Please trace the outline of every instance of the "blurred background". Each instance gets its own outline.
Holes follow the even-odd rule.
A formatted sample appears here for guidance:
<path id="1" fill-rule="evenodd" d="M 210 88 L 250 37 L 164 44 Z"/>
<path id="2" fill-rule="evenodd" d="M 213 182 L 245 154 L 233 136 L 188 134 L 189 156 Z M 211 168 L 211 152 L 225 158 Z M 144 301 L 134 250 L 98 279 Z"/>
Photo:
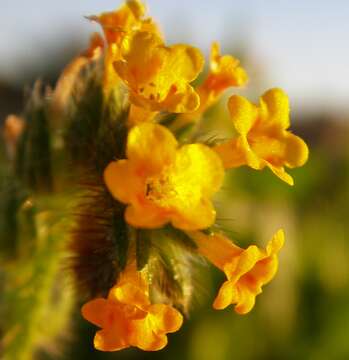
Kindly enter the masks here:
<path id="1" fill-rule="evenodd" d="M 209 268 L 205 269 L 205 283 L 193 306 L 191 317 L 180 332 L 169 336 L 170 342 L 166 349 L 156 353 L 145 353 L 132 349 L 112 354 L 100 353 L 92 349 L 92 340 L 95 328 L 82 321 L 77 311 L 69 329 L 62 329 L 62 344 L 57 348 L 47 346 L 48 352 L 37 354 L 40 359 L 75 359 L 124 359 L 243 360 L 316 359 L 349 360 L 349 221 L 349 66 L 349 3 L 343 0 L 298 2 L 287 0 L 201 1 L 171 1 L 147 0 L 150 14 L 161 26 L 168 43 L 183 42 L 199 46 L 207 56 L 211 41 L 220 40 L 223 53 L 231 53 L 240 59 L 250 78 L 249 86 L 238 92 L 255 101 L 267 88 L 282 87 L 290 96 L 293 131 L 305 139 L 311 150 L 309 161 L 302 169 L 291 171 L 296 184 L 292 189 L 266 171 L 258 172 L 243 168 L 229 173 L 226 186 L 218 197 L 220 225 L 229 229 L 237 243 L 244 245 L 256 242 L 263 246 L 280 226 L 285 229 L 287 242 L 280 256 L 280 269 L 274 281 L 264 289 L 263 296 L 258 296 L 255 309 L 246 316 L 236 315 L 231 308 L 224 311 L 211 310 L 211 302 L 222 279 L 221 275 Z M 1 0 L 2 24 L 0 35 L 0 118 L 1 124 L 9 113 L 20 113 L 23 105 L 23 90 L 39 78 L 52 85 L 71 58 L 85 48 L 91 32 L 98 30 L 98 26 L 86 20 L 83 16 L 112 10 L 120 5 L 118 0 L 50 1 L 39 0 L 25 1 Z M 224 100 L 208 113 L 211 121 L 223 120 L 227 115 Z"/>

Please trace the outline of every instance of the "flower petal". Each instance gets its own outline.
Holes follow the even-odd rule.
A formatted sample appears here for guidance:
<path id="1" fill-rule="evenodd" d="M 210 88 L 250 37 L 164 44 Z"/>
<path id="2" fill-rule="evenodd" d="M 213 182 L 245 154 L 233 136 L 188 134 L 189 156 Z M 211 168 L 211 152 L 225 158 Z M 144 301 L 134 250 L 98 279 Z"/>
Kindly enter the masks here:
<path id="1" fill-rule="evenodd" d="M 294 181 L 292 177 L 287 173 L 286 172 L 283 166 L 279 166 L 279 167 L 271 165 L 272 164 L 267 163 L 266 165 L 269 167 L 274 174 L 289 185 L 292 186 L 294 185 Z"/>
<path id="2" fill-rule="evenodd" d="M 213 304 L 213 308 L 217 310 L 221 310 L 224 309 L 233 303 L 234 290 L 234 286 L 233 285 L 230 281 L 227 281 L 222 284 L 216 297 Z"/>
<path id="3" fill-rule="evenodd" d="M 149 313 L 152 318 L 152 321 L 154 325 L 154 330 L 157 334 L 164 333 L 174 332 L 178 330 L 182 325 L 183 321 L 183 317 L 180 312 L 171 306 L 163 304 L 152 304 L 149 309 Z"/>
<path id="4" fill-rule="evenodd" d="M 139 288 L 131 283 L 126 283 L 120 286 L 116 286 L 112 288 L 109 295 L 118 300 L 120 303 L 134 305 L 140 308 L 142 308 L 150 304 L 149 299 L 147 295 L 143 289 Z"/>
<path id="5" fill-rule="evenodd" d="M 166 68 L 167 72 L 178 77 L 180 80 L 184 80 L 190 82 L 196 79 L 198 75 L 202 70 L 204 63 L 204 58 L 200 50 L 194 47 L 186 45 L 181 44 L 177 44 L 169 48 L 171 52 L 171 57 L 170 57 Z"/>
<path id="6" fill-rule="evenodd" d="M 181 86 L 177 85 L 172 87 L 168 93 L 164 101 L 157 106 L 155 106 L 158 110 L 165 109 L 170 112 L 177 113 L 187 113 L 193 112 L 199 107 L 200 103 L 200 98 L 198 94 L 191 85 L 187 84 L 181 84 Z"/>
<path id="7" fill-rule="evenodd" d="M 220 189 L 224 178 L 224 170 L 222 162 L 215 152 L 207 146 L 200 144 L 189 144 L 181 147 L 177 152 L 176 156 L 174 174 L 175 180 L 180 186 L 179 191 L 183 191 L 189 195 L 189 191 L 193 192 L 196 188 L 200 195 L 209 197 Z"/>
<path id="8" fill-rule="evenodd" d="M 268 244 L 266 250 L 260 249 L 254 245 L 250 246 L 245 250 L 238 248 L 240 252 L 237 251 L 225 264 L 223 269 L 228 279 L 221 287 L 215 300 L 213 306 L 216 309 L 222 309 L 226 307 L 230 304 L 235 304 L 235 311 L 240 314 L 244 314 L 250 311 L 253 307 L 255 303 L 255 297 L 262 292 L 262 286 L 270 282 L 275 275 L 277 270 L 278 264 L 277 254 L 283 245 L 284 241 L 284 234 L 282 230 L 279 230 Z M 220 268 L 222 268 L 220 261 L 214 261 L 213 263 Z M 209 261 L 212 256 L 207 248 L 206 254 Z M 225 237 L 221 236 L 222 239 L 219 238 L 218 244 Z M 222 249 L 229 247 L 229 242 Z M 223 253 L 220 258 L 224 259 Z M 200 250 L 200 239 L 199 241 L 199 252 Z"/>
<path id="9" fill-rule="evenodd" d="M 134 201 L 140 194 L 144 193 L 145 189 L 145 184 L 143 178 L 136 173 L 136 170 L 133 165 L 129 160 L 118 160 L 120 161 L 110 162 L 104 171 L 104 180 L 107 187 L 113 196 L 115 198 L 120 201 L 124 203 L 130 203 Z"/>
<path id="10" fill-rule="evenodd" d="M 247 83 L 248 77 L 244 69 L 240 65 L 239 60 L 230 55 L 220 55 L 220 51 L 219 44 L 216 42 L 212 44 L 210 58 L 210 64 L 211 72 L 208 77 L 206 81 L 204 86 L 213 91 L 218 95 L 220 93 L 230 86 L 242 86 Z"/>
<path id="11" fill-rule="evenodd" d="M 235 127 L 237 131 L 240 135 L 246 136 L 253 126 L 257 118 L 258 114 L 258 110 L 256 106 L 243 97 L 235 95 L 229 98 L 228 104 L 228 108 L 230 112 L 231 118 Z"/>
<path id="12" fill-rule="evenodd" d="M 241 315 L 242 315 L 246 314 L 252 310 L 255 304 L 255 301 L 256 293 L 250 292 L 248 288 L 245 288 L 239 292 L 239 298 L 234 308 L 235 312 Z"/>
<path id="13" fill-rule="evenodd" d="M 139 348 L 146 351 L 155 351 L 160 350 L 167 345 L 167 336 L 163 334 L 157 335 L 153 330 L 153 324 L 151 320 L 149 315 L 143 320 L 135 320 L 131 322 L 130 326 L 129 337 L 129 341 L 131 345 Z"/>
<path id="14" fill-rule="evenodd" d="M 289 103 L 287 95 L 285 94 L 283 90 L 276 88 L 268 90 L 265 94 L 263 94 L 260 100 L 260 112 L 261 122 L 264 126 L 269 125 L 273 126 L 277 126 L 281 129 L 285 130 L 290 126 L 289 115 L 290 110 L 289 107 Z"/>
<path id="15" fill-rule="evenodd" d="M 232 241 L 223 235 L 218 233 L 213 233 L 209 235 L 204 234 L 203 232 L 196 231 L 194 232 L 187 232 L 187 234 L 196 244 L 198 248 L 198 252 L 209 260 L 210 262 L 223 271 L 224 271 L 224 266 L 234 258 L 238 257 L 243 251 L 240 247 L 236 246 Z"/>
<path id="16" fill-rule="evenodd" d="M 105 323 L 105 320 L 110 311 L 110 307 L 107 300 L 103 298 L 99 298 L 92 300 L 83 305 L 82 309 L 81 310 L 82 316 L 87 320 L 95 325 L 100 327 L 104 327 Z"/>
<path id="17" fill-rule="evenodd" d="M 161 171 L 163 167 L 172 163 L 175 157 L 177 141 L 172 133 L 166 128 L 157 124 L 147 123 L 143 123 L 133 127 L 129 133 L 127 143 L 127 150 L 126 150 L 128 159 L 132 160 L 137 168 L 137 171 L 146 173 L 149 175 Z"/>
<path id="18" fill-rule="evenodd" d="M 277 254 L 283 246 L 285 241 L 285 235 L 283 230 L 281 229 L 279 229 L 274 235 L 272 239 L 269 242 L 267 246 L 267 250 L 266 251 L 267 255 Z"/>
<path id="19" fill-rule="evenodd" d="M 137 24 L 141 25 L 141 19 L 145 13 L 145 7 L 140 1 L 136 0 L 129 0 L 122 6 L 118 9 L 114 11 L 110 12 L 105 12 L 97 16 L 92 16 L 88 17 L 90 20 L 98 22 L 102 26 L 106 39 L 109 44 L 118 43 L 124 35 L 126 30 L 129 30 Z"/>
<path id="20" fill-rule="evenodd" d="M 237 260 L 233 258 L 230 262 L 225 265 L 224 270 L 228 279 L 234 281 L 232 282 L 237 282 L 240 278 L 242 276 L 250 271 L 255 265 L 263 256 L 263 252 L 255 245 L 251 245 L 245 250 L 241 252 L 238 258 L 238 261 L 234 261 Z"/>
<path id="21" fill-rule="evenodd" d="M 193 204 L 190 202 L 190 198 L 187 199 L 188 203 L 186 207 L 183 203 L 182 207 L 177 209 L 177 213 L 173 214 L 171 219 L 173 226 L 179 229 L 190 231 L 209 228 L 214 222 L 216 217 L 216 212 L 214 207 L 211 201 L 205 198 L 202 198 L 199 203 Z M 189 206 L 192 204 L 194 206 Z"/>
<path id="22" fill-rule="evenodd" d="M 94 339 L 94 345 L 97 350 L 104 351 L 117 351 L 126 348 L 130 346 L 126 340 L 125 335 L 127 334 L 116 332 L 113 328 L 103 329 L 97 332 Z"/>
<path id="23" fill-rule="evenodd" d="M 160 46 L 162 45 L 162 39 L 154 33 L 138 31 L 139 32 L 134 32 L 124 38 L 121 45 L 121 53 L 123 60 L 121 60 L 114 62 L 114 67 L 119 76 L 136 92 L 141 91 L 147 94 L 149 89 L 145 87 L 150 87 L 156 74 L 162 69 L 166 60 L 167 54 Z"/>
<path id="24" fill-rule="evenodd" d="M 132 205 L 128 206 L 125 213 L 125 218 L 127 223 L 137 228 L 158 228 L 164 225 L 169 221 L 169 217 L 167 213 L 163 211 L 158 207 L 154 205 L 149 204 L 144 206 Z"/>
<path id="25" fill-rule="evenodd" d="M 289 132 L 285 133 L 285 147 L 286 145 L 285 154 L 285 165 L 291 168 L 299 167 L 304 165 L 308 159 L 309 151 L 307 146 L 305 142 L 299 137 Z"/>
<path id="26" fill-rule="evenodd" d="M 242 137 L 234 138 L 221 144 L 216 145 L 212 148 L 219 156 L 223 163 L 224 168 L 227 169 L 238 167 L 247 164 L 253 168 L 258 169 L 261 167 L 260 162 L 256 155 L 254 154 L 249 145 L 246 138 L 241 136 Z"/>

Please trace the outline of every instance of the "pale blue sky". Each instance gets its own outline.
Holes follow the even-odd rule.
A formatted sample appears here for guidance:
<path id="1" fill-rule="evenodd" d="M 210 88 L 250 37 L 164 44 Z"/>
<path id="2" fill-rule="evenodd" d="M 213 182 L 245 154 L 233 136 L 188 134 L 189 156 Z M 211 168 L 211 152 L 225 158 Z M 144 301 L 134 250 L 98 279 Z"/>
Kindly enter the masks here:
<path id="1" fill-rule="evenodd" d="M 223 0 L 208 1 L 204 0 L 147 0 L 150 13 L 161 25 L 169 42 L 188 42 L 200 47 L 207 53 L 211 40 L 222 40 L 223 48 L 233 48 L 243 45 L 256 62 L 255 67 L 265 72 L 265 87 L 277 86 L 282 87 L 291 95 L 291 101 L 301 106 L 320 103 L 324 107 L 345 107 L 349 102 L 349 0 L 235 0 L 231 1 Z M 84 19 L 82 15 L 89 15 L 116 8 L 120 4 L 120 0 L 62 0 L 58 1 L 40 0 L 0 0 L 1 8 L 0 56 L 0 76 L 13 80 L 25 69 L 32 69 L 40 76 L 40 67 L 46 51 L 54 49 L 58 41 L 68 38 L 77 41 L 87 39 L 90 32 L 98 28 Z M 253 82 L 254 75 L 252 66 L 251 78 Z"/>

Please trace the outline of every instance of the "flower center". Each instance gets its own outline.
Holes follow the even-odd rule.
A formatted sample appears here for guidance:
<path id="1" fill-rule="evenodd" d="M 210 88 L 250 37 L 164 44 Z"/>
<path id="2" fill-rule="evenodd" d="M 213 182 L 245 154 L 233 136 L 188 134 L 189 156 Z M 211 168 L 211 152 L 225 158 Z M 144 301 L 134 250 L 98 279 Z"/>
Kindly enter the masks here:
<path id="1" fill-rule="evenodd" d="M 147 199 L 155 203 L 160 207 L 168 209 L 172 207 L 174 202 L 178 197 L 178 192 L 175 184 L 173 181 L 173 175 L 169 169 L 165 169 L 160 175 L 153 177 L 147 178 L 146 189 L 146 195 Z"/>
<path id="2" fill-rule="evenodd" d="M 176 163 L 165 168 L 159 175 L 148 178 L 146 185 L 146 198 L 165 210 L 176 210 L 194 207 L 199 203 L 202 196 L 200 184 L 197 178 L 190 172 L 190 168 L 177 167 Z"/>

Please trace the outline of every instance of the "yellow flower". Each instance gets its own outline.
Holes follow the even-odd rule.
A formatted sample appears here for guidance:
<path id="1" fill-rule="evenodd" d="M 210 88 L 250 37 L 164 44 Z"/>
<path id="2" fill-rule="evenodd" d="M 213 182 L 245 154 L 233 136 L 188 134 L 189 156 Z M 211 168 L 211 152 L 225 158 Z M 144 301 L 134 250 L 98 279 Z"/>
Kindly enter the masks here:
<path id="1" fill-rule="evenodd" d="M 148 23 L 150 20 L 142 20 L 145 13 L 145 7 L 140 1 L 136 0 L 129 0 L 124 3 L 121 8 L 111 12 L 107 12 L 103 13 L 98 16 L 89 16 L 88 19 L 98 22 L 101 26 L 108 44 L 110 45 L 114 44 L 119 45 L 122 39 L 128 31 L 131 31 L 142 27 L 142 22 Z"/>
<path id="2" fill-rule="evenodd" d="M 229 100 L 228 105 L 233 122 L 236 130 L 240 136 L 217 146 L 213 149 L 220 155 L 226 169 L 247 164 L 246 165 L 258 170 L 262 169 L 266 166 L 270 168 L 274 174 L 290 185 L 293 185 L 293 180 L 291 176 L 285 172 L 284 166 L 291 168 L 302 166 L 307 161 L 308 155 L 308 148 L 304 141 L 299 137 L 286 130 L 290 127 L 289 114 L 289 104 L 287 96 L 281 89 L 271 89 L 264 94 L 261 98 L 259 107 L 251 103 L 246 99 L 240 96 L 232 96 Z"/>
<path id="3" fill-rule="evenodd" d="M 128 0 L 121 7 L 121 8 L 111 12 L 105 12 L 98 16 L 90 16 L 89 19 L 97 22 L 101 25 L 108 45 L 105 56 L 104 87 L 105 93 L 108 95 L 111 90 L 118 84 L 119 79 L 113 68 L 113 62 L 120 59 L 120 45 L 122 40 L 128 32 L 140 29 L 144 31 L 150 31 L 159 34 L 159 31 L 156 24 L 149 18 L 144 20 L 145 11 L 145 7 L 139 0 Z"/>
<path id="4" fill-rule="evenodd" d="M 233 57 L 234 56 L 226 55 L 222 56 L 220 53 L 219 44 L 215 42 L 211 46 L 210 65 L 210 70 L 204 82 L 196 88 L 196 90 L 200 98 L 200 105 L 196 111 L 190 113 L 182 114 L 176 121 L 174 127 L 179 128 L 188 123 L 196 119 L 199 119 L 204 112 L 217 101 L 220 95 L 229 87 L 239 87 L 243 86 L 247 83 L 248 77 L 244 69 L 240 65 L 240 61 Z"/>
<path id="5" fill-rule="evenodd" d="M 223 309 L 231 304 L 235 304 L 235 311 L 240 314 L 245 314 L 252 310 L 255 303 L 255 297 L 262 292 L 262 286 L 270 282 L 275 275 L 277 270 L 278 264 L 277 254 L 282 247 L 284 242 L 284 234 L 282 230 L 279 230 L 268 244 L 266 250 L 262 250 L 254 245 L 250 246 L 246 249 L 242 249 L 234 244 L 228 239 L 221 234 L 205 235 L 199 232 L 189 233 L 198 246 L 198 251 L 226 274 L 227 281 L 223 283 L 214 302 L 213 307 L 216 309 Z"/>
<path id="6" fill-rule="evenodd" d="M 197 111 L 204 112 L 207 108 L 213 104 L 222 93 L 225 90 L 229 87 L 240 87 L 246 84 L 248 78 L 246 72 L 240 65 L 239 60 L 229 55 L 220 55 L 219 43 L 212 43 L 210 61 L 210 71 L 205 81 L 199 86 L 197 90 L 200 96 L 200 107 Z"/>
<path id="7" fill-rule="evenodd" d="M 127 270 L 122 275 L 119 281 L 110 291 L 107 299 L 103 298 L 97 298 L 85 304 L 82 308 L 82 315 L 87 320 L 101 328 L 96 334 L 94 340 L 94 345 L 96 349 L 103 351 L 117 351 L 132 346 L 148 351 L 154 351 L 159 350 L 166 346 L 167 342 L 167 338 L 166 334 L 177 331 L 182 325 L 183 319 L 182 315 L 175 309 L 171 306 L 163 304 L 151 304 L 149 298 L 148 285 L 143 274 L 132 268 Z"/>
<path id="8" fill-rule="evenodd" d="M 170 47 L 166 47 L 160 37 L 151 32 L 145 32 L 139 31 L 131 34 L 123 39 L 121 46 L 121 53 L 122 59 L 114 63 L 115 70 L 120 77 L 128 86 L 130 90 L 130 101 L 135 105 L 146 109 L 150 111 L 167 111 L 175 113 L 179 113 L 188 112 L 196 110 L 199 105 L 200 100 L 198 95 L 189 83 L 194 80 L 202 69 L 204 61 L 202 54 L 198 49 L 190 46 L 179 44 Z"/>
<path id="9" fill-rule="evenodd" d="M 179 148 L 176 139 L 170 131 L 161 125 L 150 123 L 143 123 L 132 128 L 128 135 L 126 151 L 127 159 L 111 162 L 104 171 L 104 179 L 107 186 L 112 195 L 118 200 L 129 205 L 126 210 L 125 215 L 126 221 L 133 226 L 144 228 L 155 228 L 160 227 L 170 221 L 177 228 L 192 230 L 206 228 L 213 224 L 215 217 L 215 210 L 209 198 L 221 187 L 224 175 L 224 170 L 220 159 L 214 151 L 202 144 L 193 144 L 185 145 Z"/>

